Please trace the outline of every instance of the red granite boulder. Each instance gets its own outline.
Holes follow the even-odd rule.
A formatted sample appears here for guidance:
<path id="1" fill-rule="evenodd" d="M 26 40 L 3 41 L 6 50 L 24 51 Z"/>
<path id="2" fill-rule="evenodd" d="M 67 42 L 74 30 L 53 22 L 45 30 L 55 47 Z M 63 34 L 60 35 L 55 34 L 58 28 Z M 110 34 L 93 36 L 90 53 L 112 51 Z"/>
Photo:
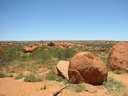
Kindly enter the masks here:
<path id="1" fill-rule="evenodd" d="M 73 83 L 77 83 L 84 82 L 89 83 L 95 85 L 102 84 L 103 81 L 107 80 L 107 68 L 103 62 L 97 57 L 93 53 L 89 52 L 80 52 L 78 53 L 71 58 L 69 68 L 69 73 L 68 71 L 70 81 Z"/>
<path id="2" fill-rule="evenodd" d="M 108 60 L 108 65 L 111 69 L 116 70 L 114 69 L 119 69 L 128 70 L 128 42 L 120 42 L 116 44 L 112 47 L 112 48 L 109 55 Z"/>

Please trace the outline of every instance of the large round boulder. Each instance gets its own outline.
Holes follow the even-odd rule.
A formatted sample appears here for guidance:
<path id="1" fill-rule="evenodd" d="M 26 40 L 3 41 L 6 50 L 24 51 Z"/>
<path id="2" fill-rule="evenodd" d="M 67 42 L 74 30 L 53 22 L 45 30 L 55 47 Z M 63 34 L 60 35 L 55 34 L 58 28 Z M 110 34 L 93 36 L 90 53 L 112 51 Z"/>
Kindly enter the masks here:
<path id="1" fill-rule="evenodd" d="M 73 83 L 77 83 L 84 82 L 89 83 L 95 85 L 102 84 L 103 82 L 103 81 L 107 80 L 107 68 L 103 62 L 97 57 L 94 54 L 90 52 L 80 52 L 78 53 L 71 58 L 69 68 L 69 73 L 68 71 L 69 76 L 69 80 Z"/>
<path id="2" fill-rule="evenodd" d="M 119 69 L 128 70 L 128 42 L 120 42 L 116 44 L 115 44 L 110 51 L 110 53 L 108 59 L 108 66 L 112 69 L 114 70 Z"/>

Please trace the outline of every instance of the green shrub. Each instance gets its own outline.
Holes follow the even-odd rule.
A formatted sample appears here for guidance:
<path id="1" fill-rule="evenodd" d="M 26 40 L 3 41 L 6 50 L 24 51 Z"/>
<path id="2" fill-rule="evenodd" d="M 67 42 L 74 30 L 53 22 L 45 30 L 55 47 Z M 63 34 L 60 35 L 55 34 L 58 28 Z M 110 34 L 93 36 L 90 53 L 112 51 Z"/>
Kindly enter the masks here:
<path id="1" fill-rule="evenodd" d="M 77 84 L 75 87 L 75 91 L 77 92 L 81 92 L 85 90 L 85 86 L 81 84 Z"/>
<path id="2" fill-rule="evenodd" d="M 40 62 L 41 63 L 46 63 L 54 58 L 56 58 L 60 60 L 60 59 L 63 60 L 67 59 L 73 56 L 75 52 L 75 50 L 71 48 L 64 48 L 66 49 L 60 48 L 55 48 L 41 47 L 42 48 L 37 48 L 32 54 L 31 58 Z"/>
<path id="3" fill-rule="evenodd" d="M 21 58 L 19 58 L 23 61 L 29 60 L 32 59 L 32 54 L 31 53 L 27 53 L 21 52 Z"/>
<path id="4" fill-rule="evenodd" d="M 49 50 L 52 56 L 59 59 L 64 60 L 69 58 L 72 57 L 75 53 L 76 52 L 75 49 L 71 48 L 64 48 L 66 49 L 60 48 L 49 48 Z"/>
<path id="5" fill-rule="evenodd" d="M 15 46 L 17 45 L 14 46 L 11 45 L 7 46 L 3 48 L 3 52 L 2 56 L 0 56 L 1 57 L 0 60 L 0 64 L 8 64 L 12 61 L 17 59 L 17 61 L 20 57 L 20 55 L 21 47 L 19 45 Z"/>
<path id="6" fill-rule="evenodd" d="M 111 92 L 119 92 L 119 93 L 123 90 L 124 90 L 125 87 L 121 84 L 122 83 L 111 78 L 109 78 L 108 81 L 106 81 L 103 83 L 105 87 L 105 89 L 106 87 L 108 91 Z"/>
<path id="7" fill-rule="evenodd" d="M 53 58 L 62 59 L 67 59 L 73 56 L 75 52 L 75 49 L 71 48 L 52 48 L 46 47 L 46 46 L 35 49 L 32 53 L 24 53 L 22 48 L 24 47 L 20 45 L 9 45 L 2 48 L 3 49 L 4 49 L 2 53 L 1 55 L 0 53 L 0 64 L 9 64 L 16 60 L 21 62 L 24 61 L 33 60 L 37 61 L 41 63 L 46 63 L 48 61 L 52 60 Z"/>
<path id="8" fill-rule="evenodd" d="M 34 59 L 41 62 L 41 63 L 45 63 L 47 60 L 51 60 L 52 56 L 50 52 L 49 51 L 44 49 L 44 48 L 41 47 L 41 48 L 36 49 L 32 54 L 32 59 Z"/>

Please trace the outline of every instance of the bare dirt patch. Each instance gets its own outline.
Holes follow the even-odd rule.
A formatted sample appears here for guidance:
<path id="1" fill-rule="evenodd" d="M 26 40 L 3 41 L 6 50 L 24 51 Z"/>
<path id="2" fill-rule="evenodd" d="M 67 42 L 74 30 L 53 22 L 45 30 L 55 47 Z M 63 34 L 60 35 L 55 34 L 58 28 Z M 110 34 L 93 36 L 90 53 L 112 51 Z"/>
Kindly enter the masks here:
<path id="1" fill-rule="evenodd" d="M 40 82 L 32 83 L 25 82 L 21 80 L 15 80 L 14 78 L 10 78 L 6 77 L 8 78 L 0 78 L 0 96 L 44 96 L 43 94 L 45 93 L 49 95 L 45 95 L 48 96 L 52 96 L 50 95 L 54 93 L 58 90 L 64 87 L 65 85 L 63 83 L 54 81 L 44 81 Z M 107 92 L 106 89 L 102 86 L 96 86 L 85 84 L 86 87 L 84 91 L 80 92 L 76 92 L 71 88 L 66 88 L 57 96 L 110 96 L 106 94 L 108 93 Z"/>

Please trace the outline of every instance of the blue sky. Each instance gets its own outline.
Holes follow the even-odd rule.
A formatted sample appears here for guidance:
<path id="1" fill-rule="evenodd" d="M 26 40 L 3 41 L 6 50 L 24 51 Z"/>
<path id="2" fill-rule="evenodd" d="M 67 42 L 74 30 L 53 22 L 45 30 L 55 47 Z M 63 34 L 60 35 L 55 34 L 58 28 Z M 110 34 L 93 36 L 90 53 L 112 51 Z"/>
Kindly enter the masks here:
<path id="1" fill-rule="evenodd" d="M 128 0 L 0 0 L 0 40 L 128 40 Z"/>

